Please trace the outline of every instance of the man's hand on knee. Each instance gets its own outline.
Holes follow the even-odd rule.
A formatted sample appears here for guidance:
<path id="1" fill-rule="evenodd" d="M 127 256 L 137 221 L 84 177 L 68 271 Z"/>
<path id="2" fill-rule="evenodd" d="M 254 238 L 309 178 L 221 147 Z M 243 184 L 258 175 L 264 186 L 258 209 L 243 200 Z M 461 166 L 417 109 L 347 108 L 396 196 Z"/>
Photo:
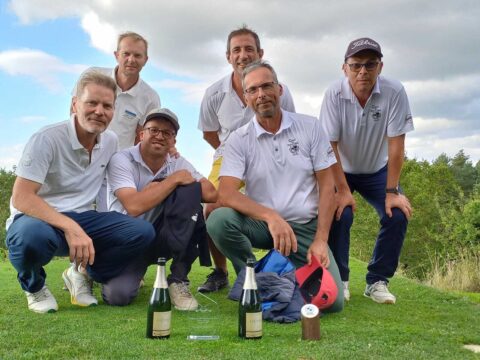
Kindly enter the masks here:
<path id="1" fill-rule="evenodd" d="M 385 201 L 385 210 L 388 217 L 392 218 L 392 208 L 399 208 L 405 215 L 409 220 L 412 215 L 413 210 L 410 203 L 408 199 L 405 195 L 401 194 L 387 194 Z"/>
<path id="2" fill-rule="evenodd" d="M 92 240 L 84 231 L 79 225 L 75 223 L 71 228 L 64 230 L 66 240 L 69 246 L 70 260 L 71 262 L 75 262 L 78 265 L 82 264 L 82 267 L 86 268 L 87 264 L 93 265 L 95 256 L 95 251 Z"/>
<path id="3" fill-rule="evenodd" d="M 282 218 L 277 214 L 273 216 L 271 220 L 267 221 L 268 227 L 271 235 L 273 239 L 274 247 L 277 250 L 285 256 L 289 256 L 291 252 L 297 252 L 297 242 L 296 237 L 290 225 Z"/>

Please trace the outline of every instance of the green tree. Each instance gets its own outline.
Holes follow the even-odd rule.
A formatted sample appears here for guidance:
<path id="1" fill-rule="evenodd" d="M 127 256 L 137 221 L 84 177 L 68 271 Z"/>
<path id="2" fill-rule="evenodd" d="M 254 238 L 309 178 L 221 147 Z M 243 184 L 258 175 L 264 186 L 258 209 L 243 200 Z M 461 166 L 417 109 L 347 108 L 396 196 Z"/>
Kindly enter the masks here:
<path id="1" fill-rule="evenodd" d="M 462 148 L 451 160 L 451 168 L 455 176 L 465 195 L 469 196 L 472 192 L 474 187 L 477 182 L 478 171 L 477 170 L 469 159 L 469 156 L 465 154 Z"/>
<path id="2" fill-rule="evenodd" d="M 9 206 L 11 194 L 15 177 L 14 173 L 0 168 L 0 248 L 5 248 L 5 234 L 6 236 L 5 223 L 6 219 L 9 217 L 10 213 Z"/>

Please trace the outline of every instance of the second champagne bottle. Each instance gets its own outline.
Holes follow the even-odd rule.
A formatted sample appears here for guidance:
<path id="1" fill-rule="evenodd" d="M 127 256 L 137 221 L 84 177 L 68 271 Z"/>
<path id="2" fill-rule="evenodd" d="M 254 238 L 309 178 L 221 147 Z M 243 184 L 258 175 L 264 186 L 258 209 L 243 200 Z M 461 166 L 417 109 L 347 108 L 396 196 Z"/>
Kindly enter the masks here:
<path id="1" fill-rule="evenodd" d="M 157 273 L 153 289 L 148 308 L 147 323 L 147 327 L 146 334 L 147 338 L 165 339 L 170 337 L 171 327 L 171 302 L 169 294 L 165 268 L 166 260 L 165 258 L 159 258 L 158 260 Z"/>
<path id="2" fill-rule="evenodd" d="M 247 339 L 260 339 L 262 336 L 262 309 L 261 302 L 256 282 L 254 269 L 255 261 L 254 259 L 247 259 L 245 279 L 239 305 L 239 316 L 238 333 L 239 337 Z"/>

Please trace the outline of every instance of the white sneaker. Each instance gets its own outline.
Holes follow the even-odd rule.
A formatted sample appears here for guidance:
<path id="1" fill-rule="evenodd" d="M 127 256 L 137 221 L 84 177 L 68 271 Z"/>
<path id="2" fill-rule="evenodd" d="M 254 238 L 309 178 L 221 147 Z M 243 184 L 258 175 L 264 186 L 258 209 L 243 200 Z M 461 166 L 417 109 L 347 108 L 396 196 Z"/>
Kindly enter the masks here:
<path id="1" fill-rule="evenodd" d="M 350 301 L 350 296 L 349 285 L 349 281 L 343 281 L 344 291 L 343 289 L 344 297 L 344 301 Z"/>
<path id="2" fill-rule="evenodd" d="M 374 301 L 378 303 L 387 304 L 395 304 L 396 300 L 395 296 L 389 292 L 386 281 L 377 281 L 376 283 L 369 285 L 367 284 L 364 294 L 364 296 L 369 297 Z"/>
<path id="3" fill-rule="evenodd" d="M 183 282 L 179 283 L 173 283 L 169 285 L 169 292 L 171 300 L 177 310 L 195 311 L 198 307 L 198 303 L 191 293 L 189 289 L 187 284 Z"/>
<path id="4" fill-rule="evenodd" d="M 97 299 L 94 296 L 92 290 L 93 281 L 90 279 L 86 273 L 83 273 L 76 270 L 75 266 L 71 266 L 63 272 L 62 276 L 65 283 L 71 295 L 71 304 L 77 305 L 85 307 L 90 306 L 96 306 L 98 303 Z"/>
<path id="5" fill-rule="evenodd" d="M 32 311 L 38 313 L 52 313 L 58 311 L 58 305 L 55 298 L 46 286 L 44 285 L 42 289 L 37 292 L 32 293 L 25 291 L 28 303 L 28 308 Z"/>

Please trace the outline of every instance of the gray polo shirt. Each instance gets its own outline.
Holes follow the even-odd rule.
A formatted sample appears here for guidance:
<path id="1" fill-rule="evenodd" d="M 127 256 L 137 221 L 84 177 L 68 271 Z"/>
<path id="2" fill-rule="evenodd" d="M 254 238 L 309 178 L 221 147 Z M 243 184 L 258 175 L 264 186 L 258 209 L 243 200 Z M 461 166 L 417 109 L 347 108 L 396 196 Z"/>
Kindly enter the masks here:
<path id="1" fill-rule="evenodd" d="M 140 191 L 155 179 L 162 179 L 167 177 L 179 170 L 188 170 L 197 181 L 205 177 L 197 171 L 184 157 L 173 158 L 168 155 L 165 163 L 157 173 L 153 173 L 144 161 L 140 152 L 140 143 L 135 146 L 123 150 L 115 154 L 108 165 L 107 176 L 108 205 L 110 211 L 116 211 L 124 214 L 128 214 L 122 204 L 115 195 L 115 191 L 122 188 L 133 188 Z M 139 216 L 153 223 L 157 213 L 156 207 Z"/>
<path id="2" fill-rule="evenodd" d="M 209 87 L 206 91 L 201 104 L 198 128 L 203 131 L 217 131 L 221 144 L 216 150 L 214 157 L 216 159 L 222 156 L 224 149 L 225 143 L 232 131 L 236 130 L 250 121 L 254 114 L 251 108 L 244 105 L 233 88 L 232 81 L 232 74 L 221 79 Z M 292 97 L 287 87 L 282 84 L 283 89 L 283 93 L 280 99 L 282 109 L 292 112 L 296 112 Z"/>
<path id="3" fill-rule="evenodd" d="M 93 209 L 93 204 L 104 178 L 108 162 L 117 149 L 118 145 L 117 135 L 108 130 L 98 136 L 90 158 L 88 151 L 79 143 L 74 122 L 74 114 L 71 119 L 66 121 L 44 127 L 31 137 L 25 147 L 16 171 L 16 176 L 42 184 L 37 194 L 58 212 L 81 212 Z M 11 215 L 7 222 L 7 229 L 13 220 L 14 215 L 21 213 L 10 204 Z"/>
<path id="4" fill-rule="evenodd" d="M 254 117 L 249 123 L 232 133 L 226 145 L 220 176 L 230 176 L 238 178 L 246 183 L 246 195 L 255 201 L 278 212 L 285 220 L 301 223 L 305 223 L 317 216 L 318 200 L 317 184 L 314 172 L 327 168 L 336 162 L 332 148 L 317 119 L 310 116 L 282 111 L 282 118 L 281 127 L 275 135 L 265 131 Z"/>
<path id="5" fill-rule="evenodd" d="M 319 119 L 330 140 L 338 142 L 338 149 L 343 168 L 346 173 L 361 174 L 369 174 L 374 173 L 384 167 L 388 160 L 388 138 L 402 135 L 414 129 L 411 112 L 407 96 L 403 86 L 400 82 L 379 76 L 372 93 L 363 109 L 359 103 L 346 77 L 330 86 L 326 91 L 320 113 Z"/>

